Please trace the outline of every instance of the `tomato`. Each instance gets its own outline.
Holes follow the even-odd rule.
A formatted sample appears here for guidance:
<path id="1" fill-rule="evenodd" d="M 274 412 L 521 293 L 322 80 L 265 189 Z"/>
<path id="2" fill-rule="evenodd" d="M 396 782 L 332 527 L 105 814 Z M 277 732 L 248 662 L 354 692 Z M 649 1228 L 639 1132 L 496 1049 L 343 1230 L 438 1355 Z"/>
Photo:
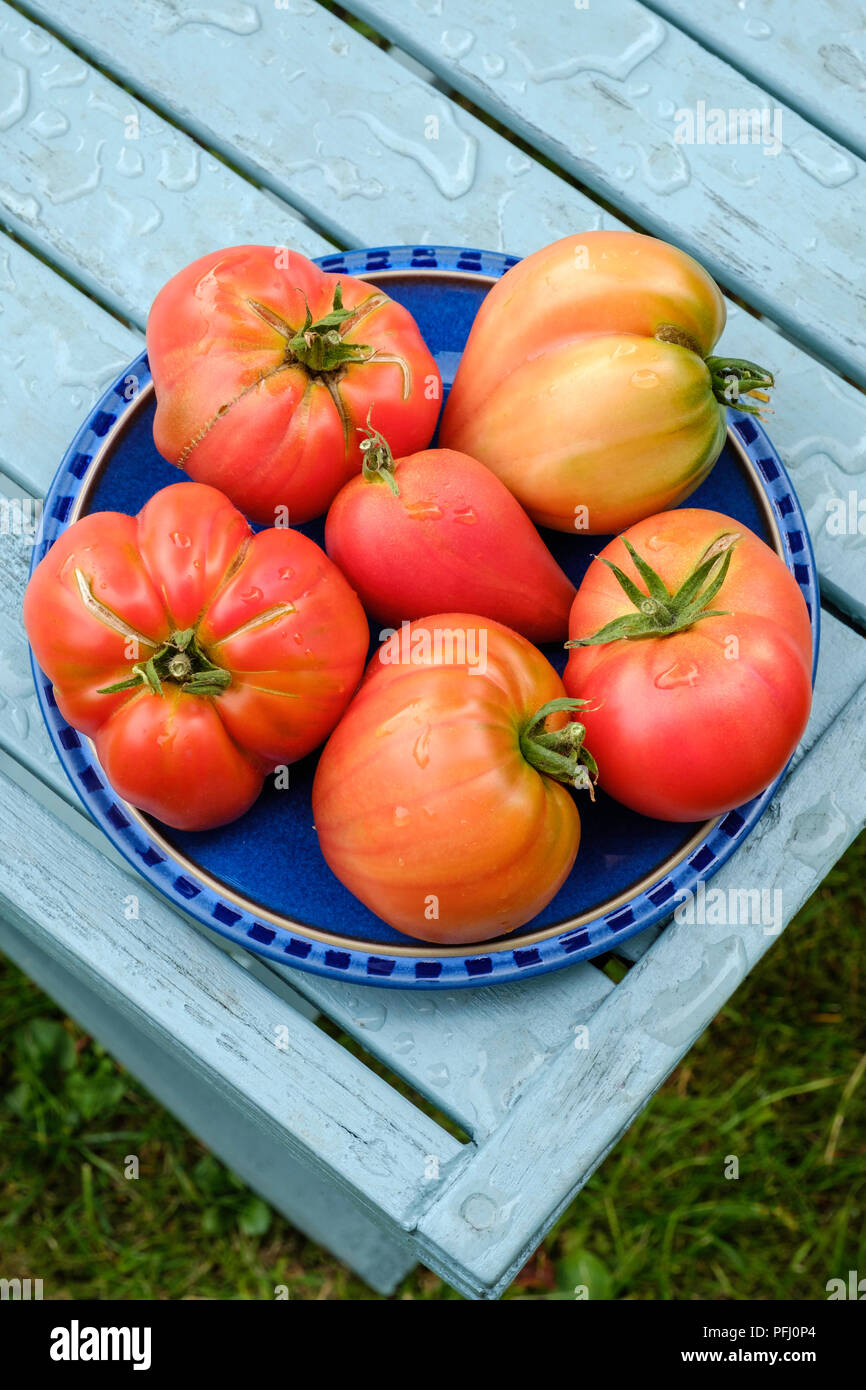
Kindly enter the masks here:
<path id="1" fill-rule="evenodd" d="M 690 256 L 661 241 L 635 233 L 598 231 L 559 240 L 514 266 L 491 288 L 474 322 L 446 405 L 439 443 L 477 458 L 496 473 L 539 525 L 606 535 L 685 499 L 709 473 L 725 441 L 727 403 L 758 413 L 743 397 L 755 390 L 764 400 L 773 376 L 751 362 L 708 356 L 725 324 L 725 305 L 716 284 Z"/>
<path id="2" fill-rule="evenodd" d="M 91 513 L 73 524 L 59 537 L 32 575 L 24 601 L 24 621 L 37 661 L 53 684 L 59 710 L 71 725 L 94 740 L 97 756 L 112 786 L 127 801 L 173 827 L 198 830 L 223 824 L 244 813 L 258 796 L 266 773 L 308 754 L 330 733 L 360 679 L 368 645 L 368 629 L 360 604 L 342 575 L 315 543 L 296 531 L 280 527 L 253 534 L 243 517 L 219 491 L 190 481 L 159 490 L 136 517 L 111 512 Z"/>
<path id="3" fill-rule="evenodd" d="M 741 523 L 719 512 L 682 508 L 645 519 L 611 542 L 592 563 L 575 598 L 570 620 L 572 648 L 563 681 L 569 694 L 588 701 L 580 716 L 598 763 L 600 785 L 619 801 L 645 815 L 671 821 L 700 821 L 717 816 L 757 796 L 784 769 L 806 726 L 811 702 L 812 639 L 807 607 L 795 580 L 779 556 Z"/>
<path id="4" fill-rule="evenodd" d="M 541 653 L 524 638 L 497 623 L 462 613 L 447 613 L 414 622 L 389 639 L 372 660 L 360 688 L 320 758 L 313 789 L 314 819 L 323 855 L 336 876 L 379 917 L 409 936 L 449 944 L 484 940 L 512 930 L 534 917 L 557 892 L 573 866 L 580 838 L 579 812 L 566 785 L 587 786 L 594 764 L 582 744 L 579 725 L 565 718 L 574 703 L 566 699 L 560 678 Z"/>
<path id="5" fill-rule="evenodd" d="M 325 530 L 326 548 L 359 595 L 368 613 L 389 625 L 460 606 L 480 616 L 496 619 L 538 643 L 564 638 L 575 588 L 553 559 L 523 509 L 490 470 L 467 455 L 448 450 L 427 450 L 396 460 L 381 433 L 369 427 L 362 474 L 347 482 L 330 507 Z"/>
<path id="6" fill-rule="evenodd" d="M 198 480 L 219 487 L 254 521 L 271 525 L 281 521 L 302 522 L 323 513 L 342 484 L 362 467 L 358 431 L 374 403 L 377 419 L 401 455 L 426 446 L 435 430 L 441 396 L 439 372 L 410 313 L 377 287 L 348 275 L 327 273 L 302 256 L 279 247 L 243 246 L 210 253 L 183 269 L 164 286 L 153 303 L 147 326 L 147 347 L 157 400 L 154 437 L 159 453 Z"/>

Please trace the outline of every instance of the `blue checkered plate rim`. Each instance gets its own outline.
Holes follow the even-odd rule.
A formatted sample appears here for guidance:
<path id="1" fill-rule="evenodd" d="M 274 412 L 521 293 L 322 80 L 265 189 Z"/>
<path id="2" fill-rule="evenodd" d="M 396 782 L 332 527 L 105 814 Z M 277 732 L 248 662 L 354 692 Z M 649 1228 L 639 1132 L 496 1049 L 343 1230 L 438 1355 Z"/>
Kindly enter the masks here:
<path id="1" fill-rule="evenodd" d="M 446 948 L 408 939 L 375 917 L 334 878 L 318 850 L 309 799 L 316 754 L 293 766 L 289 793 L 267 784 L 257 804 L 241 819 L 214 832 L 178 833 L 143 815 L 113 793 L 89 743 L 62 719 L 46 676 L 33 664 L 40 707 L 58 756 L 85 807 L 115 847 L 174 906 L 232 941 L 270 960 L 352 983 L 418 989 L 450 989 L 526 979 L 609 951 L 663 921 L 734 853 L 762 816 L 781 778 L 757 798 L 711 823 L 681 826 L 639 817 L 600 793 L 596 805 L 581 804 L 582 844 L 572 875 L 543 913 L 510 936 L 479 945 Z M 85 512 L 99 510 L 137 511 L 154 492 L 182 476 L 158 455 L 152 441 L 153 390 L 146 356 L 143 352 L 102 396 L 71 442 L 46 497 L 34 566 L 65 527 Z M 488 289 L 518 258 L 467 248 L 417 246 L 357 250 L 319 258 L 321 267 L 374 281 L 410 309 L 436 358 L 447 393 L 475 313 Z M 802 590 L 809 611 L 817 663 L 820 606 L 816 570 L 804 514 L 778 455 L 756 418 L 731 409 L 726 445 L 714 471 L 685 505 L 722 510 L 750 527 L 777 549 Z M 575 584 L 606 539 L 545 531 L 544 538 Z M 299 528 L 322 543 L 323 519 Z M 545 652 L 561 671 L 566 653 L 550 646 Z"/>

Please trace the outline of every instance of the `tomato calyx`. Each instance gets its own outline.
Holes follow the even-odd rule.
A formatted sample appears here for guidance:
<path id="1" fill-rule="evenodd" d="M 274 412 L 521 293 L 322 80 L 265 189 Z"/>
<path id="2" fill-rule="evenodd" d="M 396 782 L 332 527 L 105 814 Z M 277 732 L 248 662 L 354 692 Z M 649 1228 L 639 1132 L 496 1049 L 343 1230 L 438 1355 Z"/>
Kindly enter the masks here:
<path id="1" fill-rule="evenodd" d="M 609 567 L 637 611 L 615 619 L 590 636 L 571 640 L 564 645 L 569 648 L 603 644 L 618 640 L 668 636 L 686 629 L 704 618 L 726 616 L 728 611 L 711 609 L 709 605 L 723 585 L 739 534 L 730 532 L 718 537 L 706 550 L 697 564 L 676 591 L 671 593 L 659 575 L 637 552 L 624 535 L 621 539 L 647 586 L 647 594 L 617 565 L 603 556 L 598 557 Z"/>
<path id="2" fill-rule="evenodd" d="M 380 432 L 371 426 L 372 405 L 368 412 L 366 424 L 356 428 L 368 436 L 359 445 L 362 455 L 362 476 L 366 482 L 385 482 L 395 497 L 399 495 L 399 488 L 395 476 L 396 464 L 390 446 Z"/>
<path id="3" fill-rule="evenodd" d="M 289 358 L 299 363 L 312 373 L 326 373 L 336 371 L 349 362 L 365 362 L 373 355 L 373 346 L 346 342 L 341 331 L 348 320 L 357 318 L 357 310 L 343 307 L 341 286 L 339 281 L 335 287 L 331 310 L 315 323 L 308 305 L 305 300 L 305 321 L 301 328 L 288 339 L 286 351 Z"/>
<path id="4" fill-rule="evenodd" d="M 548 731 L 545 726 L 548 716 L 556 712 L 571 712 L 586 705 L 588 701 L 572 698 L 559 698 L 546 703 L 534 714 L 521 731 L 519 739 L 521 753 L 525 760 L 539 772 L 576 789 L 588 791 L 594 801 L 594 783 L 598 777 L 597 764 L 589 751 L 584 745 L 585 727 L 573 719 L 560 730 Z"/>
<path id="5" fill-rule="evenodd" d="M 716 400 L 723 405 L 732 405 L 744 412 L 763 417 L 760 407 L 743 402 L 742 397 L 747 395 L 765 404 L 770 400 L 766 392 L 775 385 L 774 375 L 751 360 L 708 356 L 703 359 L 710 374 L 711 387 Z M 661 323 L 653 335 L 657 341 L 675 344 L 703 357 L 699 344 L 692 336 L 675 324 Z"/>
<path id="6" fill-rule="evenodd" d="M 131 677 L 99 690 L 98 693 L 111 694 L 145 685 L 156 695 L 163 695 L 163 681 L 168 681 L 181 687 L 184 692 L 206 698 L 220 695 L 231 682 L 231 672 L 212 662 L 198 642 L 194 628 L 172 632 L 170 639 L 146 661 L 133 664 Z"/>
<path id="7" fill-rule="evenodd" d="M 766 404 L 769 398 L 766 392 L 775 385 L 774 375 L 750 360 L 709 356 L 704 359 L 709 372 L 714 396 L 722 405 L 731 405 L 742 411 L 764 418 L 760 407 L 745 403 L 742 398 L 747 395 Z"/>

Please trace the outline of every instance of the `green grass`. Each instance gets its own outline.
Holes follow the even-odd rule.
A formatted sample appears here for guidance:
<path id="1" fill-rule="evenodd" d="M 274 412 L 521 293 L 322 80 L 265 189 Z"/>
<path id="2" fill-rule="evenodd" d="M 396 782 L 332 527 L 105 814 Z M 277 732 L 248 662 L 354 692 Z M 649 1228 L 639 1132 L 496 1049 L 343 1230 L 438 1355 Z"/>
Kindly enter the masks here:
<path id="1" fill-rule="evenodd" d="M 866 1276 L 866 1037 L 863 1026 L 866 841 L 861 836 L 644 1112 L 534 1256 L 507 1296 L 528 1299 L 570 1299 L 576 1285 L 587 1285 L 591 1296 L 633 1299 L 823 1299 L 827 1280 L 855 1268 Z M 376 1296 L 335 1260 L 297 1233 L 219 1163 L 12 965 L 0 966 L 0 1276 L 43 1278 L 46 1298 L 272 1298 L 276 1284 L 288 1285 L 292 1299 L 368 1299 Z M 407 1279 L 395 1298 L 437 1299 L 457 1297 L 431 1273 L 420 1269 Z M 139 1178 L 123 1175 L 127 1154 L 139 1159 Z M 730 1155 L 739 1161 L 739 1179 L 724 1177 Z"/>

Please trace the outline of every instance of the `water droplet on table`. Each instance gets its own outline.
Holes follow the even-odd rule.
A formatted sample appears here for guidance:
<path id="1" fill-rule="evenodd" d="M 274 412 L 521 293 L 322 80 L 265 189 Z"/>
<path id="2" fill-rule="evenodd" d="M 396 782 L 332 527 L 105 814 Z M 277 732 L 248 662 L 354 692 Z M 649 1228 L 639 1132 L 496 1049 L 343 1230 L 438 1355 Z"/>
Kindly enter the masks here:
<path id="1" fill-rule="evenodd" d="M 460 1213 L 464 1220 L 477 1231 L 486 1230 L 495 1223 L 498 1209 L 492 1199 L 484 1194 L 476 1193 L 467 1197 L 461 1206 Z"/>
<path id="2" fill-rule="evenodd" d="M 692 976 L 661 992 L 655 999 L 652 1011 L 652 1022 L 645 1027 L 650 1037 L 673 1048 L 681 1047 L 702 1030 L 708 1017 L 716 1013 L 746 973 L 748 964 L 744 945 L 740 938 L 731 936 L 716 944 L 709 944 L 703 952 L 700 963 Z"/>
<path id="3" fill-rule="evenodd" d="M 36 135 L 43 139 L 51 139 L 58 138 L 67 132 L 70 127 L 69 121 L 63 113 L 54 108 L 45 108 L 37 113 L 30 123 L 30 127 Z"/>
<path id="4" fill-rule="evenodd" d="M 822 185 L 829 188 L 837 187 L 850 181 L 857 172 L 853 159 L 843 150 L 815 132 L 809 132 L 794 141 L 788 148 L 794 159 L 804 171 Z"/>
<path id="5" fill-rule="evenodd" d="M 744 25 L 744 32 L 747 37 L 758 40 L 766 39 L 772 35 L 772 28 L 766 21 L 756 18 L 748 18 Z"/>
<path id="6" fill-rule="evenodd" d="M 459 59 L 469 52 L 475 42 L 475 35 L 470 30 L 459 27 L 453 27 L 442 32 L 440 39 L 440 46 L 447 57 L 454 59 Z"/>
<path id="7" fill-rule="evenodd" d="M 0 53 L 0 131 L 5 131 L 15 124 L 25 114 L 29 101 L 29 79 L 27 70 L 24 66 Z"/>
<path id="8" fill-rule="evenodd" d="M 378 1031 L 383 1027 L 387 1016 L 385 1006 L 377 1001 L 365 1001 L 356 1006 L 351 1004 L 353 1012 L 353 1020 L 359 1026 L 371 1031 Z"/>

